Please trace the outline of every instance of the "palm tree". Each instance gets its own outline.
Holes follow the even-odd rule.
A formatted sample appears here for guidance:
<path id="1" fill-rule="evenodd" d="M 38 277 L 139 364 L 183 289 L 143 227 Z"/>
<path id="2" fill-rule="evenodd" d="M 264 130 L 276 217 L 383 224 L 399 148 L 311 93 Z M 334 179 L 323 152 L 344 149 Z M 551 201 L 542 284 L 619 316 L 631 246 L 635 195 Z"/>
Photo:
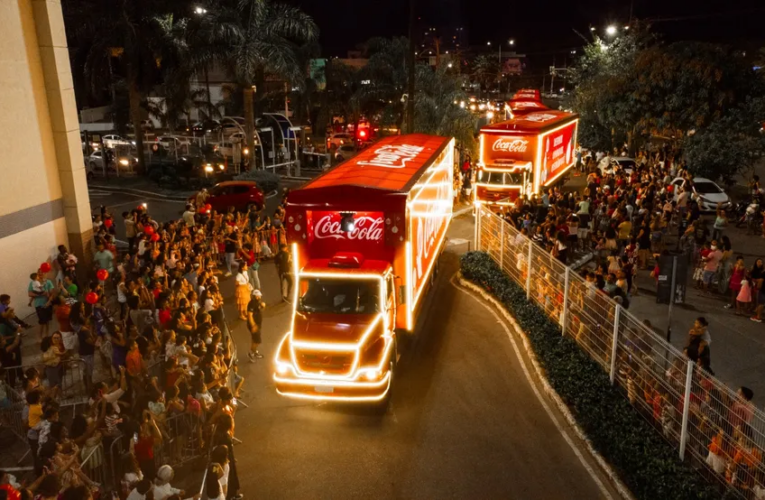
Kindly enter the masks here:
<path id="1" fill-rule="evenodd" d="M 375 38 L 366 43 L 369 56 L 367 64 L 361 69 L 359 78 L 370 83 L 360 86 L 356 97 L 360 102 L 360 107 L 366 110 L 373 109 L 381 105 L 386 109 L 388 114 L 396 116 L 396 125 L 401 128 L 404 116 L 404 107 L 407 100 L 408 83 L 407 62 L 409 46 L 408 38 L 398 37 L 393 39 Z"/>
<path id="2" fill-rule="evenodd" d="M 298 8 L 265 0 L 223 0 L 213 9 L 209 9 L 204 18 L 210 38 L 210 48 L 201 58 L 220 60 L 243 90 L 245 117 L 246 122 L 245 133 L 246 145 L 252 149 L 256 114 L 260 114 L 260 108 L 265 92 L 266 73 L 272 73 L 293 82 L 303 82 L 305 68 L 301 67 L 297 51 L 301 45 L 318 39 L 318 28 L 313 19 Z M 258 98 L 254 103 L 258 110 L 253 110 L 253 101 L 256 93 Z"/>
<path id="3" fill-rule="evenodd" d="M 172 59 L 171 53 L 173 49 L 171 41 L 177 39 L 171 32 L 183 28 L 183 21 L 172 15 L 174 5 L 172 0 L 64 0 L 63 7 L 68 20 L 67 25 L 72 31 L 79 44 L 89 45 L 85 65 L 85 72 L 93 88 L 99 88 L 105 80 L 110 82 L 113 70 L 112 61 L 115 57 L 119 62 L 118 70 L 124 75 L 127 84 L 130 108 L 130 119 L 135 133 L 139 167 L 145 172 L 141 108 L 145 95 L 157 79 L 161 61 Z"/>

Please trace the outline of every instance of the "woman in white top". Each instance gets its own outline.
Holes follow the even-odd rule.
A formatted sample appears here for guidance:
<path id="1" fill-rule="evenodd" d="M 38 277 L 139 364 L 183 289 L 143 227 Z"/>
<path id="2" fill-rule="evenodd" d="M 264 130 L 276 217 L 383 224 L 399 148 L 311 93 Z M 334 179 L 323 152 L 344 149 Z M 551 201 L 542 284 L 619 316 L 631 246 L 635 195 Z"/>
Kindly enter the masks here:
<path id="1" fill-rule="evenodd" d="M 224 445 L 219 445 L 213 449 L 210 455 L 210 462 L 220 465 L 222 469 L 222 474 L 218 480 L 221 486 L 224 496 L 227 496 L 228 488 L 228 481 L 230 469 L 228 454 L 228 448 Z"/>
<path id="2" fill-rule="evenodd" d="M 245 261 L 241 261 L 238 267 L 238 271 L 235 279 L 236 281 L 236 302 L 239 313 L 239 318 L 243 320 L 247 320 L 247 307 L 250 300 L 251 288 L 249 280 L 249 275 L 247 271 L 247 264 Z"/>
<path id="3" fill-rule="evenodd" d="M 183 499 L 185 496 L 185 491 L 172 487 L 170 483 L 174 477 L 174 469 L 168 465 L 163 465 L 158 469 L 153 490 L 153 496 L 154 500 L 164 500 L 173 495 L 180 495 Z"/>

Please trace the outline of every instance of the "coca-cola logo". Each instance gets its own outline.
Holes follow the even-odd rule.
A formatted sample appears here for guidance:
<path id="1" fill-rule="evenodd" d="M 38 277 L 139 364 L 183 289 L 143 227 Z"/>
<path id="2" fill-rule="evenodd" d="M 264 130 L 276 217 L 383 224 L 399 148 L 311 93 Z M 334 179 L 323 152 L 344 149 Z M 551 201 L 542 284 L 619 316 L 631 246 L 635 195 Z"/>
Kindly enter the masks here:
<path id="1" fill-rule="evenodd" d="M 363 166 L 374 166 L 388 168 L 404 168 L 407 162 L 414 160 L 418 154 L 424 150 L 424 147 L 403 144 L 401 145 L 390 145 L 381 147 L 374 151 L 371 159 L 358 161 L 356 165 Z"/>
<path id="2" fill-rule="evenodd" d="M 528 141 L 523 139 L 515 138 L 499 138 L 492 144 L 492 151 L 496 151 L 511 152 L 521 153 L 526 152 L 528 145 Z"/>
<path id="3" fill-rule="evenodd" d="M 541 113 L 532 113 L 520 119 L 522 120 L 539 123 L 547 121 L 558 118 L 558 116 L 554 114 L 539 112 Z"/>
<path id="4" fill-rule="evenodd" d="M 325 215 L 318 220 L 314 228 L 314 236 L 318 239 L 344 239 L 353 240 L 376 241 L 382 240 L 383 236 L 383 217 L 376 218 L 368 216 L 361 216 L 354 219 L 354 229 L 350 232 L 343 231 L 341 225 L 341 221 L 337 219 L 333 219 L 333 215 Z"/>

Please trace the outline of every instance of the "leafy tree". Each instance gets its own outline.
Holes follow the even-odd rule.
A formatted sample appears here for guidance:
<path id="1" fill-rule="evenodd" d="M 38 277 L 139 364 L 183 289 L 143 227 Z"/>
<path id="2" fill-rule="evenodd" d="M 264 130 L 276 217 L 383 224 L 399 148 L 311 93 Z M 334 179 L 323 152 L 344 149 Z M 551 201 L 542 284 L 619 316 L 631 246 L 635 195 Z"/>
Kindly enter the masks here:
<path id="1" fill-rule="evenodd" d="M 443 67 L 435 70 L 423 65 L 417 67 L 416 79 L 416 88 L 420 89 L 416 96 L 415 103 L 415 131 L 429 134 L 453 137 L 469 149 L 474 150 L 476 117 L 466 109 L 459 107 L 456 103 L 466 99 L 466 95 L 461 89 L 460 81 L 447 73 Z"/>
<path id="2" fill-rule="evenodd" d="M 146 95 L 156 81 L 161 63 L 164 59 L 171 60 L 174 46 L 170 41 L 174 38 L 172 32 L 180 27 L 176 18 L 172 15 L 174 4 L 171 0 L 122 0 L 117 2 L 106 0 L 68 0 L 63 3 L 64 12 L 68 19 L 68 25 L 78 43 L 88 48 L 85 64 L 85 72 L 93 89 L 100 89 L 104 81 L 110 81 L 113 69 L 111 65 L 113 57 L 118 60 L 120 72 L 125 75 L 129 101 L 130 119 L 135 132 L 139 168 L 146 170 L 143 149 L 142 116 L 141 107 Z"/>
<path id="3" fill-rule="evenodd" d="M 471 68 L 471 73 L 472 79 L 478 83 L 482 90 L 488 90 L 489 86 L 498 80 L 501 69 L 498 58 L 488 55 L 482 54 L 484 55 L 479 55 L 472 61 Z"/>
<path id="4" fill-rule="evenodd" d="M 256 115 L 264 98 L 267 73 L 275 74 L 292 82 L 302 82 L 305 68 L 301 67 L 297 52 L 300 45 L 318 39 L 318 28 L 312 18 L 296 7 L 264 0 L 223 0 L 213 9 L 209 9 L 203 20 L 209 27 L 211 50 L 206 52 L 205 57 L 219 59 L 242 88 L 246 123 L 245 130 L 246 145 L 252 149 Z"/>

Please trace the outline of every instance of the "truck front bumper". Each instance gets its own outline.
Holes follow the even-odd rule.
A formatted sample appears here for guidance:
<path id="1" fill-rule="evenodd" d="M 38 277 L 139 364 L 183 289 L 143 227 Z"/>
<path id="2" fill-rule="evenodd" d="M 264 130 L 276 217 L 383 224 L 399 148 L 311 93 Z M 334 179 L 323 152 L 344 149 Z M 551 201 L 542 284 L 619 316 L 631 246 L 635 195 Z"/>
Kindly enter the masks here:
<path id="1" fill-rule="evenodd" d="M 354 381 L 318 379 L 302 377 L 297 377 L 290 373 L 283 374 L 275 373 L 273 377 L 277 392 L 281 395 L 292 398 L 328 401 L 361 402 L 371 402 L 383 400 L 390 389 L 391 373 L 388 369 L 379 379 L 374 381 L 360 380 Z"/>

